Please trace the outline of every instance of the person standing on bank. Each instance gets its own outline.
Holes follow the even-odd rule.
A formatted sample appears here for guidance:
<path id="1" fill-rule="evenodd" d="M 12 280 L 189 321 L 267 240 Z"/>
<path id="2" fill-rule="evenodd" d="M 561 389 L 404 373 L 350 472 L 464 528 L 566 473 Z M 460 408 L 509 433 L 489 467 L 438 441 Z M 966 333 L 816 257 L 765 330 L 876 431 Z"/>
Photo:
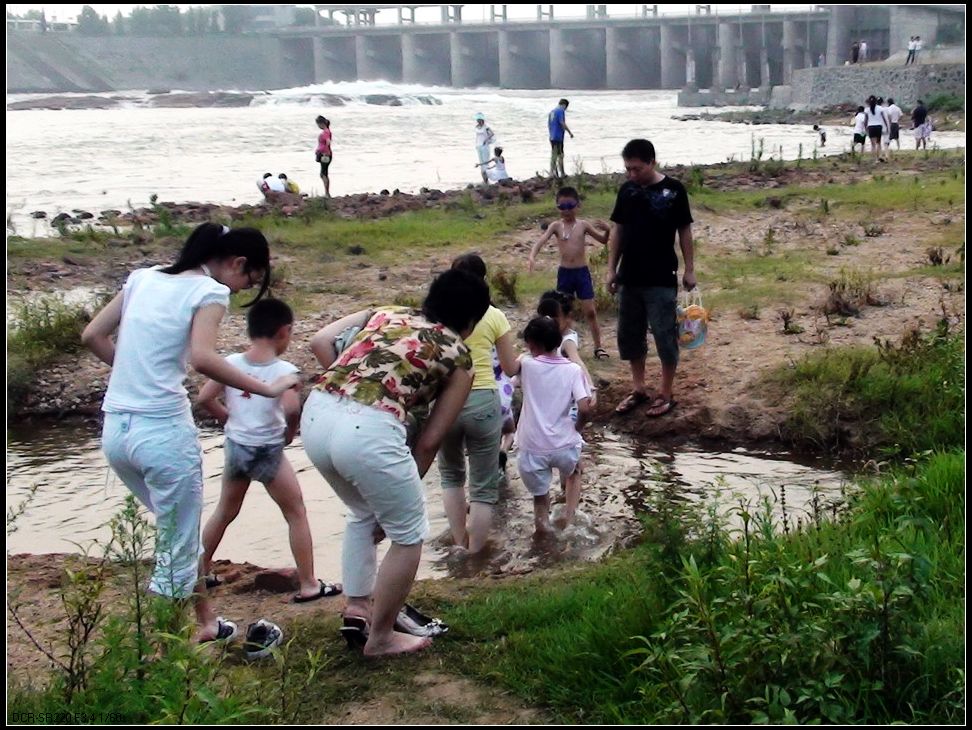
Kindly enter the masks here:
<path id="1" fill-rule="evenodd" d="M 325 193 L 325 197 L 330 198 L 329 185 L 329 168 L 332 158 L 332 133 L 330 129 L 330 121 L 320 114 L 315 120 L 321 132 L 318 138 L 318 142 L 316 150 L 316 160 L 320 165 L 320 176 L 324 185 Z"/>
<path id="2" fill-rule="evenodd" d="M 563 180 L 566 176 L 564 168 L 564 135 L 565 131 L 573 139 L 574 135 L 566 124 L 565 117 L 566 110 L 569 105 L 569 101 L 562 98 L 554 109 L 548 115 L 548 127 L 551 146 L 551 153 L 550 176 Z"/>
<path id="3" fill-rule="evenodd" d="M 622 155 L 628 180 L 619 190 L 611 220 L 614 224 L 610 236 L 606 283 L 610 292 L 619 291 L 618 344 L 621 359 L 629 361 L 632 378 L 632 391 L 616 408 L 617 414 L 626 414 L 641 404 L 651 401 L 646 415 L 653 417 L 663 416 L 674 408 L 673 387 L 679 356 L 676 316 L 678 258 L 673 247 L 677 233 L 684 264 L 682 283 L 688 291 L 696 287 L 691 214 L 687 193 L 682 184 L 658 171 L 654 145 L 646 139 L 634 139 L 623 148 Z M 649 397 L 644 380 L 649 324 L 661 363 L 661 389 L 653 399 Z"/>
<path id="4" fill-rule="evenodd" d="M 474 117 L 476 122 L 475 133 L 475 140 L 477 156 L 479 161 L 478 166 L 482 175 L 483 183 L 488 185 L 489 181 L 486 166 L 491 159 L 490 149 L 496 138 L 494 132 L 486 123 L 484 114 L 478 112 Z"/>

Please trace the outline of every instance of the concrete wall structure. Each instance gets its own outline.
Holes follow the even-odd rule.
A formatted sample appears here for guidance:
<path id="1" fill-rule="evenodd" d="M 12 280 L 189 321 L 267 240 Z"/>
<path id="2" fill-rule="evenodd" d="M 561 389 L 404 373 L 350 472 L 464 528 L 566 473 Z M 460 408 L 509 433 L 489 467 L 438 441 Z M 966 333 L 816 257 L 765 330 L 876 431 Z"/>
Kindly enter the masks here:
<path id="1" fill-rule="evenodd" d="M 894 98 L 901 108 L 911 108 L 920 97 L 925 100 L 937 94 L 945 93 L 965 96 L 965 64 L 928 64 L 926 65 L 890 66 L 881 65 L 807 69 L 795 71 L 789 105 L 797 109 L 812 109 L 847 103 L 863 104 L 865 99 L 872 94 Z"/>
<path id="2" fill-rule="evenodd" d="M 539 14 L 537 22 L 509 22 L 504 13 L 491 23 L 463 24 L 454 6 L 444 6 L 442 25 L 422 25 L 407 21 L 397 26 L 375 26 L 372 10 L 365 20 L 349 26 L 324 24 L 280 29 L 241 36 L 208 36 L 201 38 L 80 37 L 75 34 L 44 34 L 13 31 L 8 34 L 8 91 L 35 89 L 43 78 L 50 90 L 101 90 L 169 87 L 193 90 L 282 88 L 316 82 L 378 79 L 459 86 L 494 84 L 507 88 L 655 88 L 741 92 L 759 88 L 768 96 L 770 87 L 789 84 L 799 70 L 819 65 L 821 56 L 830 67 L 843 65 L 853 41 L 868 40 L 870 60 L 879 60 L 906 45 L 909 35 L 921 34 L 928 49 L 939 27 L 950 24 L 952 35 L 964 26 L 964 6 L 814 6 L 813 10 L 770 11 L 770 6 L 754 4 L 749 12 L 715 16 L 699 10 L 696 15 L 611 18 L 596 5 L 585 20 L 553 20 L 551 11 Z"/>

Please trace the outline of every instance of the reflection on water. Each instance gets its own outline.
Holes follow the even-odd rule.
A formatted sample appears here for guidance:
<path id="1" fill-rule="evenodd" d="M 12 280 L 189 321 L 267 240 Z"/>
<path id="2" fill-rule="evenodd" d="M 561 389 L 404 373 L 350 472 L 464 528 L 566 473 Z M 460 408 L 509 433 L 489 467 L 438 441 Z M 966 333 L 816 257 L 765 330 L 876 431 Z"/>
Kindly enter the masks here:
<path id="1" fill-rule="evenodd" d="M 773 498 L 785 493 L 786 509 L 791 526 L 812 512 L 815 498 L 822 506 L 840 498 L 846 476 L 820 463 L 796 463 L 791 456 L 743 451 L 713 452 L 687 446 L 671 450 L 652 449 L 603 429 L 589 435 L 583 461 L 584 475 L 580 510 L 571 526 L 543 539 L 533 537 L 532 497 L 523 488 L 512 457 L 497 509 L 492 543 L 484 554 L 475 558 L 459 555 L 450 544 L 448 527 L 441 501 L 437 470 L 433 466 L 425 480 L 433 538 L 424 551 L 419 577 L 523 574 L 539 567 L 596 559 L 637 539 L 640 529 L 638 515 L 657 508 L 658 504 L 718 503 L 719 512 L 726 515 L 742 499 L 754 505 L 765 496 Z M 128 491 L 109 469 L 100 451 L 98 427 L 91 425 L 48 424 L 36 430 L 12 429 L 8 432 L 7 504 L 16 507 L 36 484 L 36 495 L 7 541 L 10 553 L 75 552 L 77 545 L 108 538 L 107 520 L 118 511 Z M 285 519 L 260 484 L 253 484 L 238 518 L 228 530 L 215 558 L 273 567 L 292 566 Z M 344 508 L 305 455 L 299 440 L 285 450 L 300 479 L 314 542 L 317 575 L 339 580 Z M 204 458 L 204 520 L 213 512 L 218 498 L 223 456 L 221 432 L 201 431 Z M 555 519 L 564 496 L 556 485 L 552 490 Z"/>

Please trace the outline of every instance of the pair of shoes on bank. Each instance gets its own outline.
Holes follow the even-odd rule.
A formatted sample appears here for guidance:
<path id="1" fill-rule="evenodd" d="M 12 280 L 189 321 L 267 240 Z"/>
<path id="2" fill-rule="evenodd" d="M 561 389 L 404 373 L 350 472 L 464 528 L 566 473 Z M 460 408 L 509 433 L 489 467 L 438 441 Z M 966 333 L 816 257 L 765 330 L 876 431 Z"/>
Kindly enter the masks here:
<path id="1" fill-rule="evenodd" d="M 249 625 L 243 646 L 244 654 L 247 659 L 257 659 L 269 656 L 273 648 L 279 645 L 283 639 L 283 633 L 279 626 L 267 620 L 261 619 Z M 238 635 L 238 627 L 234 622 L 227 620 L 222 617 L 217 617 L 217 632 L 214 638 L 201 641 L 200 643 L 213 643 L 218 642 L 228 644 Z"/>
<path id="2" fill-rule="evenodd" d="M 448 632 L 449 627 L 439 619 L 430 617 L 422 613 L 409 604 L 405 604 L 397 616 L 394 628 L 400 632 L 423 637 L 433 637 L 440 636 Z M 340 633 L 351 649 L 362 649 L 367 641 L 370 628 L 368 621 L 362 617 L 352 616 L 344 616 Z"/>

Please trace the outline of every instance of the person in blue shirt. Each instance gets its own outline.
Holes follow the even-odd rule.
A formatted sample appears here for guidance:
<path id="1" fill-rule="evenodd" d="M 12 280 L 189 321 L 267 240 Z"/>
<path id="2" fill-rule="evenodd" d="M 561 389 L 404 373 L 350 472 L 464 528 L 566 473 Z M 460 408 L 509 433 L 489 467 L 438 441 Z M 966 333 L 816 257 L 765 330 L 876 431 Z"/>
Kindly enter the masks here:
<path id="1" fill-rule="evenodd" d="M 560 99 L 557 106 L 548 114 L 548 121 L 549 137 L 551 145 L 551 159 L 550 172 L 551 176 L 563 180 L 566 176 L 564 169 L 564 134 L 565 130 L 573 139 L 573 134 L 566 124 L 565 113 L 569 103 L 567 99 Z"/>

